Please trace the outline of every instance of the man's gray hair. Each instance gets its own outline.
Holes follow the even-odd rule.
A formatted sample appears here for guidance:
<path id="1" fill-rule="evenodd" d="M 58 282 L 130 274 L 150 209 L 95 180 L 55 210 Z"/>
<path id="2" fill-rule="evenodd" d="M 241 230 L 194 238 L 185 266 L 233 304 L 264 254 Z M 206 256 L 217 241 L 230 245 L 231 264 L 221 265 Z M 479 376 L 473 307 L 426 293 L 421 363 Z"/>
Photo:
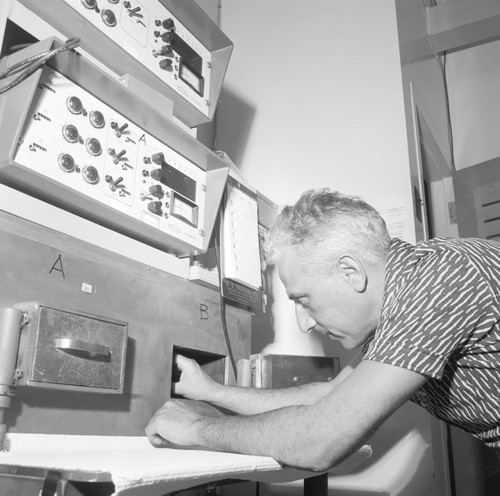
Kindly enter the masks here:
<path id="1" fill-rule="evenodd" d="M 348 196 L 323 187 L 323 189 L 305 191 L 295 205 L 284 207 L 280 213 L 277 221 L 266 236 L 265 249 L 267 263 L 275 264 L 282 250 L 292 246 L 297 252 L 306 255 L 314 248 L 314 256 L 310 263 L 314 265 L 332 266 L 337 262 L 336 257 L 346 254 L 355 255 L 361 259 L 370 262 L 385 260 L 388 252 L 391 240 L 384 220 L 376 210 L 358 197 Z"/>

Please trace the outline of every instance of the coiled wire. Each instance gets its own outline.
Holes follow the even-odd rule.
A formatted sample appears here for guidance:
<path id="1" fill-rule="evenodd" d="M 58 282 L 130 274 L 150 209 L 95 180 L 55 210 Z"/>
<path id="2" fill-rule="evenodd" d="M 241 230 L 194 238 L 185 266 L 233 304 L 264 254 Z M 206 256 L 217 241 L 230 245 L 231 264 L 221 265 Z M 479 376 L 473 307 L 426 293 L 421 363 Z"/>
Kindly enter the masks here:
<path id="1" fill-rule="evenodd" d="M 80 38 L 75 37 L 67 40 L 64 44 L 57 48 L 40 53 L 27 58 L 19 62 L 0 71 L 0 80 L 5 78 L 17 72 L 21 71 L 18 77 L 0 89 L 0 95 L 10 90 L 32 74 L 48 60 L 59 53 L 76 48 L 80 43 Z"/>

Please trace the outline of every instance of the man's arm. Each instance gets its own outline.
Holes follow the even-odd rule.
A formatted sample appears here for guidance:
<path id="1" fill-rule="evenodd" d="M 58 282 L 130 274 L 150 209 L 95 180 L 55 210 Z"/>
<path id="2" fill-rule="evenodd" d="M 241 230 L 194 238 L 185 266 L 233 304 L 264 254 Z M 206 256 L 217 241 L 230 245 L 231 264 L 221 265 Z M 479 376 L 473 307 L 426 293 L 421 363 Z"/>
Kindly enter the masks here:
<path id="1" fill-rule="evenodd" d="M 262 389 L 224 386 L 211 379 L 201 368 L 197 362 L 182 356 L 178 356 L 176 362 L 178 367 L 181 371 L 180 381 L 174 385 L 174 392 L 187 398 L 204 401 L 242 415 L 250 415 L 262 413 L 293 405 L 309 405 L 315 403 L 328 394 L 352 371 L 352 367 L 347 366 L 331 382 L 319 382 L 281 389 Z"/>
<path id="2" fill-rule="evenodd" d="M 419 374 L 386 364 L 364 360 L 353 372 L 319 401 L 311 405 L 291 406 L 261 414 L 249 416 L 230 416 L 216 417 L 200 414 L 190 407 L 190 402 L 167 402 L 152 419 L 145 431 L 153 445 L 169 444 L 194 445 L 217 450 L 271 456 L 281 463 L 314 471 L 326 471 L 356 450 L 381 423 L 425 383 L 426 378 Z"/>

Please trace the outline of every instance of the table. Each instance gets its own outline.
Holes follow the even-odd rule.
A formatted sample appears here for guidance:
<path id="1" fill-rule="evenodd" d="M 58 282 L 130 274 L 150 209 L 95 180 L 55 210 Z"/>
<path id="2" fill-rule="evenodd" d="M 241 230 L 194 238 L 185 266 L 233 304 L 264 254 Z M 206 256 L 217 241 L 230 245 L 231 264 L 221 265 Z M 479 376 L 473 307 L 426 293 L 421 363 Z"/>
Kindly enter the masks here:
<path id="1" fill-rule="evenodd" d="M 158 496 L 219 481 L 246 481 L 279 482 L 291 481 L 313 477 L 305 486 L 305 491 L 310 484 L 310 493 L 319 496 L 317 488 L 324 485 L 324 480 L 315 473 L 283 466 L 270 457 L 254 456 L 194 449 L 153 448 L 145 437 L 51 435 L 37 434 L 9 434 L 6 442 L 7 452 L 0 453 L 0 493 L 12 495 L 39 494 L 43 496 L 77 496 L 89 494 L 93 496 Z M 337 467 L 338 472 L 349 470 L 371 454 L 370 447 L 365 447 Z"/>

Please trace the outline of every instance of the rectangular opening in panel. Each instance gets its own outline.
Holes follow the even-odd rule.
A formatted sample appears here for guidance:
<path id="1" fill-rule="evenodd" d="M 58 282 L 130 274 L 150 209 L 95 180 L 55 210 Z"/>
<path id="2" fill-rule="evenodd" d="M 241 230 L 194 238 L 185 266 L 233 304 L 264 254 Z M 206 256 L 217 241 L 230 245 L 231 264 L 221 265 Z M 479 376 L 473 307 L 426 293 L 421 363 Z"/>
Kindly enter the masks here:
<path id="1" fill-rule="evenodd" d="M 178 398 L 182 397 L 174 392 L 174 383 L 179 382 L 181 373 L 176 364 L 177 355 L 181 355 L 196 361 L 201 367 L 211 378 L 224 385 L 225 379 L 225 362 L 226 356 L 214 353 L 196 349 L 178 346 L 174 345 L 172 355 L 172 379 L 171 398 Z"/>

